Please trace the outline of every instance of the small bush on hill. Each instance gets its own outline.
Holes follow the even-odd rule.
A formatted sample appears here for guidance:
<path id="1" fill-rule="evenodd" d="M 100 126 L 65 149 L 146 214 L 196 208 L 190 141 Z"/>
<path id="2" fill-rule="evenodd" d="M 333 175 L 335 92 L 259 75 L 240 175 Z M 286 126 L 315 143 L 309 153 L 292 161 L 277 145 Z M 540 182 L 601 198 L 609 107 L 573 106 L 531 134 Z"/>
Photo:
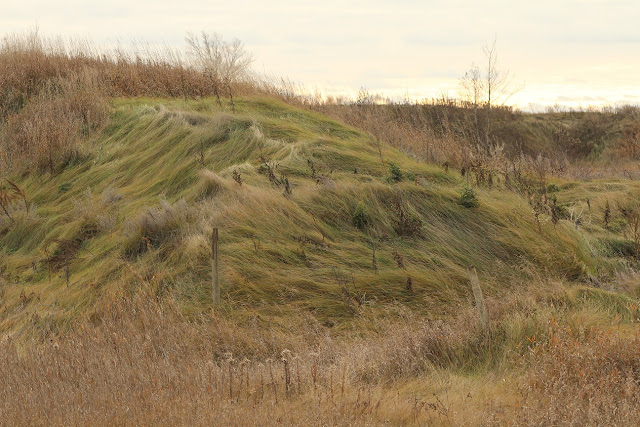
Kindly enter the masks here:
<path id="1" fill-rule="evenodd" d="M 387 182 L 391 183 L 395 182 L 399 182 L 403 180 L 403 174 L 399 166 L 393 162 L 389 162 L 389 174 L 386 179 Z"/>
<path id="2" fill-rule="evenodd" d="M 560 189 L 556 184 L 552 183 L 547 186 L 547 191 L 548 193 L 552 193 L 560 191 Z"/>
<path id="3" fill-rule="evenodd" d="M 422 225 L 422 221 L 417 212 L 408 206 L 400 200 L 394 200 L 391 204 L 395 214 L 395 224 L 394 228 L 397 234 L 401 236 L 414 236 L 420 233 Z"/>
<path id="4" fill-rule="evenodd" d="M 353 213 L 352 218 L 352 222 L 354 226 L 362 230 L 363 230 L 371 223 L 371 219 L 368 214 L 365 205 L 363 201 L 360 201 L 357 205 Z"/>
<path id="5" fill-rule="evenodd" d="M 459 202 L 462 206 L 469 208 L 473 208 L 478 206 L 479 202 L 477 196 L 475 192 L 472 188 L 465 188 L 461 194 Z"/>
<path id="6" fill-rule="evenodd" d="M 622 233 L 628 226 L 628 225 L 627 221 L 623 218 L 617 218 L 615 219 L 610 221 L 606 228 L 615 233 Z"/>
<path id="7" fill-rule="evenodd" d="M 416 180 L 416 177 L 414 173 L 409 171 L 405 173 L 405 175 L 408 181 L 413 182 L 417 181 Z"/>

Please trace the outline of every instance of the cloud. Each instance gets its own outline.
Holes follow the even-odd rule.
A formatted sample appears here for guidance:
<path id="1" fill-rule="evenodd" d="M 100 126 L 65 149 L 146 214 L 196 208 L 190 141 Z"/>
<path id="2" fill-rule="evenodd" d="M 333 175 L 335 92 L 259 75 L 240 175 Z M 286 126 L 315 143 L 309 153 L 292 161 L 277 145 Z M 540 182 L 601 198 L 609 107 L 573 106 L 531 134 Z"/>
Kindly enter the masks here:
<path id="1" fill-rule="evenodd" d="M 517 103 L 553 103 L 563 96 L 563 102 L 586 102 L 582 97 L 611 100 L 632 99 L 640 86 L 640 54 L 640 9 L 635 1 L 606 0 L 542 0 L 531 2 L 416 0 L 297 1 L 215 0 L 113 0 L 108 2 L 24 0 L 2 4 L 3 32 L 23 31 L 37 23 L 43 33 L 85 36 L 102 45 L 133 39 L 182 47 L 186 31 L 214 31 L 243 40 L 256 57 L 256 68 L 287 76 L 314 86 L 356 90 L 361 86 L 401 94 L 407 90 L 421 96 L 435 96 L 443 90 L 455 93 L 458 79 L 472 63 L 485 64 L 481 47 L 497 35 L 499 68 L 513 71 L 517 81 L 526 81 L 530 84 L 517 98 Z"/>
<path id="2" fill-rule="evenodd" d="M 561 96 L 556 96 L 556 101 L 560 103 L 595 103 L 606 102 L 610 100 L 603 96 L 581 96 L 577 97 L 573 96 Z"/>

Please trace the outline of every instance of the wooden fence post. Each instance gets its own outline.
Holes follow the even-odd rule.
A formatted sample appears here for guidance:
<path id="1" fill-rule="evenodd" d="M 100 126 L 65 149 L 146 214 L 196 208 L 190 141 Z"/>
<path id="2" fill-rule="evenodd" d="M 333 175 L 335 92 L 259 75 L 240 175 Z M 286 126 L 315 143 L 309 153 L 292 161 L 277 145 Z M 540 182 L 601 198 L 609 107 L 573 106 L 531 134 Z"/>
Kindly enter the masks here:
<path id="1" fill-rule="evenodd" d="M 489 327 L 489 323 L 483 296 L 475 266 L 469 266 L 470 279 L 476 305 L 476 309 L 480 318 L 481 324 L 484 331 L 488 333 Z"/>
<path id="2" fill-rule="evenodd" d="M 66 260 L 65 269 L 65 273 L 66 283 L 67 287 L 69 287 L 70 281 L 70 275 L 69 264 L 69 260 Z"/>
<path id="3" fill-rule="evenodd" d="M 376 248 L 375 243 L 372 239 L 371 243 L 372 247 L 372 266 L 376 275 L 378 272 L 377 262 L 376 255 Z"/>
<path id="4" fill-rule="evenodd" d="M 213 302 L 214 306 L 219 305 L 220 301 L 220 294 L 219 271 L 219 262 L 218 239 L 218 228 L 213 228 L 211 239 L 212 259 L 212 274 L 213 296 Z"/>

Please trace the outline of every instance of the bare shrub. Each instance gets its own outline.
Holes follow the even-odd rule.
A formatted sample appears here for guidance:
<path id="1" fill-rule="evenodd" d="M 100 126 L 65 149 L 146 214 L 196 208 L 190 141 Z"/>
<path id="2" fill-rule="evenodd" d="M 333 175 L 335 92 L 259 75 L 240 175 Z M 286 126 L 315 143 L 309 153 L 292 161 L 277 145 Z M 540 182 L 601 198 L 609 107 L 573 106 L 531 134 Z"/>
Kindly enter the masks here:
<path id="1" fill-rule="evenodd" d="M 149 208 L 126 227 L 127 239 L 124 246 L 124 251 L 127 256 L 135 256 L 153 247 L 158 247 L 163 244 L 168 243 L 175 243 L 178 239 L 181 232 L 181 228 L 187 219 L 188 213 L 188 207 L 183 198 L 172 205 L 164 199 L 159 206 Z"/>
<path id="2" fill-rule="evenodd" d="M 400 195 L 390 201 L 390 206 L 394 215 L 394 228 L 397 234 L 401 236 L 416 236 L 420 234 L 422 227 L 422 220 L 419 215 Z"/>
<path id="3" fill-rule="evenodd" d="M 25 217 L 29 215 L 29 205 L 26 197 L 26 193 L 16 184 L 9 180 L 5 179 L 5 183 L 0 183 L 0 207 L 1 211 L 0 216 L 4 213 L 4 218 L 8 220 L 12 223 L 15 223 L 17 217 L 16 212 L 19 208 L 16 209 L 16 206 L 24 207 L 25 213 Z"/>
<path id="4" fill-rule="evenodd" d="M 66 164 L 82 157 L 80 143 L 82 139 L 88 137 L 104 123 L 107 117 L 107 104 L 100 85 L 94 73 L 87 71 L 80 74 L 74 74 L 65 79 L 55 78 L 46 82 L 38 94 L 28 100 L 24 108 L 7 118 L 6 137 L 4 141 L 4 168 L 8 168 L 23 165 L 29 168 L 49 169 L 52 173 L 59 164 Z"/>
<path id="5" fill-rule="evenodd" d="M 118 190 L 113 187 L 114 186 L 108 185 L 103 191 L 101 196 L 101 200 L 103 207 L 107 207 L 113 205 L 121 200 L 123 196 Z"/>
<path id="6" fill-rule="evenodd" d="M 200 36 L 189 34 L 186 40 L 198 68 L 204 74 L 211 84 L 219 106 L 223 107 L 220 98 L 222 91 L 226 91 L 229 96 L 232 109 L 235 113 L 234 92 L 235 87 L 247 72 L 253 58 L 246 51 L 241 41 L 237 39 L 226 41 L 218 34 L 209 34 L 203 31 Z"/>

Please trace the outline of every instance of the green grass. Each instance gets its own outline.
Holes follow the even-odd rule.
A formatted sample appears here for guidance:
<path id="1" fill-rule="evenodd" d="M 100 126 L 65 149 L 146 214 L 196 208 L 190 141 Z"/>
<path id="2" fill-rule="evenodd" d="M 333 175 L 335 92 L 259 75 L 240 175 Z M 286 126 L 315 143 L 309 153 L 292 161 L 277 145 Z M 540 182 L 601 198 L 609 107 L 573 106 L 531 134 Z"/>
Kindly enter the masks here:
<path id="1" fill-rule="evenodd" d="M 613 242 L 624 237 L 600 225 L 597 218 L 605 199 L 622 200 L 640 193 L 640 186 L 630 182 L 558 182 L 557 200 L 583 212 L 584 224 L 579 230 L 567 219 L 556 228 L 547 220 L 539 233 L 532 210 L 524 197 L 500 188 L 476 188 L 478 207 L 464 207 L 459 202 L 464 183 L 458 174 L 415 160 L 385 145 L 381 153 L 365 134 L 326 117 L 267 98 L 246 98 L 238 100 L 235 115 L 220 111 L 212 99 L 191 101 L 144 99 L 116 99 L 109 125 L 87 145 L 88 157 L 54 174 L 12 176 L 38 208 L 31 216 L 3 229 L 0 239 L 6 293 L 0 309 L 0 330 L 10 331 L 27 330 L 34 316 L 62 326 L 80 315 L 89 315 L 95 306 L 146 285 L 160 296 L 173 291 L 187 314 L 205 313 L 211 306 L 209 245 L 207 240 L 212 226 L 219 227 L 222 265 L 222 313 L 232 317 L 260 315 L 275 322 L 291 313 L 310 313 L 325 323 L 347 327 L 363 304 L 374 310 L 398 303 L 431 317 L 445 316 L 469 300 L 468 265 L 476 265 L 488 296 L 498 296 L 540 275 L 578 283 L 603 269 L 613 274 L 623 254 Z M 71 278 L 67 286 L 64 270 L 50 270 L 42 260 L 55 252 L 59 239 L 80 239 L 82 244 L 70 266 Z M 289 196 L 260 170 L 264 158 L 273 166 L 277 179 L 286 176 L 292 188 Z M 405 174 L 415 175 L 416 182 L 387 180 L 391 161 Z M 353 215 L 360 204 L 370 220 L 361 228 L 354 226 Z M 591 197 L 592 211 L 584 212 L 586 197 Z M 403 225 L 403 212 L 413 219 L 409 227 Z M 153 222 L 153 235 L 139 224 Z M 376 270 L 372 264 L 372 244 L 376 246 Z M 233 179 L 234 170 L 241 175 L 242 186 Z M 174 211 L 182 199 L 186 207 L 182 212 Z M 412 278 L 412 290 L 406 289 L 407 276 Z M 36 296 L 26 303 L 20 294 Z M 317 174 L 314 180 L 309 161 L 313 162 Z M 88 227 L 98 227 L 97 233 L 86 233 Z"/>

